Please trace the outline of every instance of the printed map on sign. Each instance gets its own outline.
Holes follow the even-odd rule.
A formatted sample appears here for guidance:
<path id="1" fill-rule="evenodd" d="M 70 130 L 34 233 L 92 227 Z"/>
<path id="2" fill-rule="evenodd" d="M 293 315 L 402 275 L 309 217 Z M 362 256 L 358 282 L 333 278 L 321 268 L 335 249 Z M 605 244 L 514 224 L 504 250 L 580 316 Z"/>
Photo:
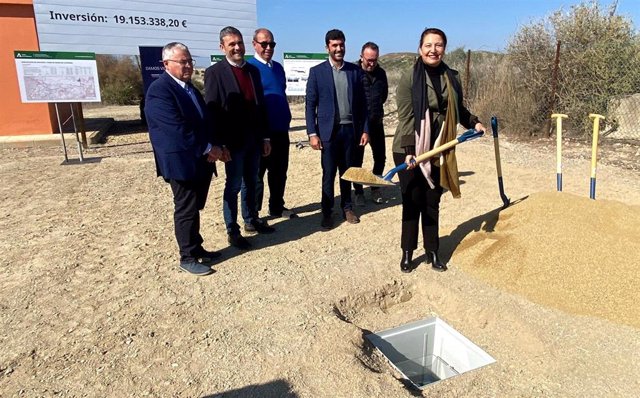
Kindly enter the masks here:
<path id="1" fill-rule="evenodd" d="M 86 67 L 55 65 L 39 65 L 35 67 L 31 65 L 25 65 L 23 70 L 27 101 L 48 101 L 51 99 L 55 99 L 60 102 L 67 101 L 77 101 L 77 99 L 92 99 L 96 97 L 95 82 L 91 72 L 90 68 Z"/>
<path id="2" fill-rule="evenodd" d="M 95 58 L 94 54 L 76 53 L 30 52 L 15 51 L 15 58 L 19 81 L 22 101 L 26 103 L 33 102 L 100 102 L 100 93 Z"/>

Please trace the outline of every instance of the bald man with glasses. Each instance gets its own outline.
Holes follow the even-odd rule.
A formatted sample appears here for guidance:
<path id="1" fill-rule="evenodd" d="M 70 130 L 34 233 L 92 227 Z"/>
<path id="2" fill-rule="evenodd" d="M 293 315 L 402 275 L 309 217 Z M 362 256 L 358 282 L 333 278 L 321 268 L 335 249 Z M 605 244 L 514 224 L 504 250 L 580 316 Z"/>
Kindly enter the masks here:
<path id="1" fill-rule="evenodd" d="M 271 154 L 267 157 L 261 157 L 260 171 L 256 188 L 256 204 L 258 213 L 262 207 L 264 192 L 264 177 L 267 173 L 269 191 L 269 213 L 270 217 L 296 218 L 297 214 L 285 207 L 284 196 L 288 169 L 290 144 L 289 133 L 290 123 L 292 118 L 286 95 L 286 79 L 284 70 L 281 64 L 273 60 L 274 51 L 276 46 L 273 34 L 269 29 L 259 28 L 254 33 L 252 44 L 255 52 L 254 57 L 249 59 L 248 63 L 255 66 L 259 70 L 264 93 L 268 123 L 269 135 L 271 142 Z"/>

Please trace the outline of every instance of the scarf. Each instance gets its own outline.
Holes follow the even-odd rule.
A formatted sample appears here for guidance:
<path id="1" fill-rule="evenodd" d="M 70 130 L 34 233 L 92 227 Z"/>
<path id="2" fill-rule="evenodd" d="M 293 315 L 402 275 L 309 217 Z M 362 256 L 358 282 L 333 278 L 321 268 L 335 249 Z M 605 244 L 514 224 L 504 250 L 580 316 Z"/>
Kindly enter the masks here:
<path id="1" fill-rule="evenodd" d="M 454 86 L 457 82 L 448 66 L 442 62 L 441 67 L 444 71 L 447 94 L 447 106 L 444 123 L 435 140 L 432 149 L 431 144 L 432 139 L 431 122 L 427 92 L 427 73 L 422 60 L 418 59 L 414 65 L 413 75 L 412 98 L 414 121 L 414 129 L 416 137 L 416 156 L 417 156 L 456 138 L 458 119 L 458 98 L 457 91 Z M 441 163 L 440 172 L 440 184 L 442 188 L 449 190 L 454 198 L 461 197 L 455 147 L 440 154 Z M 420 163 L 420 168 L 430 187 L 435 188 L 431 173 L 431 161 Z"/>

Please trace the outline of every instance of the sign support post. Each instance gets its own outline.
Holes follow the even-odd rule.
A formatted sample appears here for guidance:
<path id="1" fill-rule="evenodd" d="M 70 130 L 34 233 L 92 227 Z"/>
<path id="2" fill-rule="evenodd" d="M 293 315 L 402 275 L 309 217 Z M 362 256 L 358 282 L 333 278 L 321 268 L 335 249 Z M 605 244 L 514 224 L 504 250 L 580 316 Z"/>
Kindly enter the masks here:
<path id="1" fill-rule="evenodd" d="M 62 144 L 65 161 L 67 164 L 69 161 L 66 146 L 66 144 L 62 128 L 62 124 L 60 120 L 60 117 L 58 107 L 58 103 L 55 103 L 56 116 L 58 123 L 59 130 L 61 138 L 61 142 Z"/>
<path id="2" fill-rule="evenodd" d="M 71 112 L 71 118 L 73 123 L 74 131 L 75 136 L 78 150 L 80 163 L 84 161 L 83 155 L 83 151 L 81 141 L 80 141 L 76 123 L 74 110 L 73 103 L 69 103 Z"/>

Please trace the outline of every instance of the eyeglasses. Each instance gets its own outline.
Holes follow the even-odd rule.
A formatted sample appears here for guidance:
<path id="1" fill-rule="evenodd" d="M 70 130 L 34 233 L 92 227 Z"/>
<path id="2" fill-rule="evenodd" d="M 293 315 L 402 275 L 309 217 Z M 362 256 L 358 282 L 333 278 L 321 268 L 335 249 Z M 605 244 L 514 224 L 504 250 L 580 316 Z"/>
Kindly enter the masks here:
<path id="1" fill-rule="evenodd" d="M 196 60 L 192 59 L 182 60 L 176 60 L 168 59 L 165 61 L 169 61 L 177 63 L 184 67 L 185 66 L 190 65 L 192 66 L 196 64 Z"/>
<path id="2" fill-rule="evenodd" d="M 276 42 L 270 42 L 265 41 L 261 42 L 256 42 L 263 48 L 261 49 L 265 49 L 268 47 L 272 48 L 271 49 L 275 48 L 276 44 Z"/>

